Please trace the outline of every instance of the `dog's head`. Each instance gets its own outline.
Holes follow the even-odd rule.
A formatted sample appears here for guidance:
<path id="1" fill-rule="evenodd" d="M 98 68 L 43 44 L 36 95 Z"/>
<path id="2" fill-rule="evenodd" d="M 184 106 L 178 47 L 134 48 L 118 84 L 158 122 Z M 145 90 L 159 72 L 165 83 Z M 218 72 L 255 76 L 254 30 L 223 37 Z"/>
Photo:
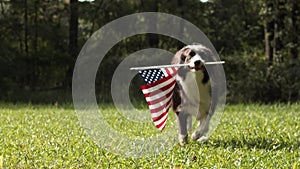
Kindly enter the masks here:
<path id="1" fill-rule="evenodd" d="M 189 46 L 187 46 L 184 50 L 180 58 L 183 63 L 188 64 L 188 68 L 192 71 L 194 72 L 195 71 L 203 70 L 204 68 L 203 59 L 201 57 L 194 48 L 192 48 Z"/>
<path id="2" fill-rule="evenodd" d="M 206 61 L 211 60 L 212 56 L 212 54 L 211 50 L 207 48 L 202 45 L 198 44 L 192 44 L 194 45 L 189 45 L 184 47 L 176 53 L 176 54 L 173 61 L 174 65 L 175 63 L 177 64 L 181 63 L 188 64 L 187 68 L 191 70 L 192 72 L 199 71 L 205 69 L 204 64 L 203 62 Z"/>

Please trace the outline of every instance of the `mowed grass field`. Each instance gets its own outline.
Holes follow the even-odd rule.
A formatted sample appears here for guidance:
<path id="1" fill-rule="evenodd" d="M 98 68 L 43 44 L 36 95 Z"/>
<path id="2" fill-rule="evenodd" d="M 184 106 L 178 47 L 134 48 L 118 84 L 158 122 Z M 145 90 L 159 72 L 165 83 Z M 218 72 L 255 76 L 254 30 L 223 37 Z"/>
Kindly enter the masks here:
<path id="1" fill-rule="evenodd" d="M 0 168 L 285 168 L 300 169 L 300 104 L 290 104 L 258 105 L 254 104 L 246 105 L 227 105 L 224 112 L 220 123 L 208 142 L 202 143 L 191 142 L 187 145 L 183 147 L 177 145 L 168 153 L 164 153 L 160 155 L 152 157 L 134 158 L 125 158 L 103 150 L 96 145 L 85 133 L 80 124 L 72 105 L 65 105 L 59 106 L 47 105 L 6 104 L 2 102 L 0 112 Z M 102 111 L 107 111 L 112 112 L 116 111 L 111 105 Z M 117 118 L 117 116 L 111 116 L 111 118 Z M 131 123 L 123 123 L 127 125 Z"/>

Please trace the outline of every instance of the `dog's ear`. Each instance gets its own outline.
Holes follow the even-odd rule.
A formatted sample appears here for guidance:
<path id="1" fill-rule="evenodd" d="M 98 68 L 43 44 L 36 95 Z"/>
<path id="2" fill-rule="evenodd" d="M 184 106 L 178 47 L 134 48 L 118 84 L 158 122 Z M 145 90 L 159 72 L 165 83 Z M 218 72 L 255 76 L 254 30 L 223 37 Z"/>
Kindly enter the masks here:
<path id="1" fill-rule="evenodd" d="M 176 53 L 172 61 L 172 64 L 179 64 L 184 62 L 186 58 L 186 54 L 185 56 L 184 53 L 185 49 L 183 48 L 178 51 Z"/>
<path id="2" fill-rule="evenodd" d="M 180 49 L 181 53 L 181 61 L 184 62 L 186 61 L 187 57 L 188 57 L 190 52 L 191 52 L 191 49 L 189 48 L 183 48 L 181 51 Z"/>
<path id="3" fill-rule="evenodd" d="M 181 62 L 184 62 L 187 56 L 182 53 L 180 57 Z"/>

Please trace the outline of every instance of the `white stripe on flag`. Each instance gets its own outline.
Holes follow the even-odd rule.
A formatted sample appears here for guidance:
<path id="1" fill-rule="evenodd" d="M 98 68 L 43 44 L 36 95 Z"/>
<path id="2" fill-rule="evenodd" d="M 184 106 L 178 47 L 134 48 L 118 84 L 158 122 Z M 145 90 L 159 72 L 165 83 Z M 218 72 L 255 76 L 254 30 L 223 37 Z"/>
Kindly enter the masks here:
<path id="1" fill-rule="evenodd" d="M 165 77 L 169 76 L 166 70 L 166 68 L 163 68 L 161 69 L 165 76 Z"/>
<path id="2" fill-rule="evenodd" d="M 161 127 L 157 129 L 161 130 L 164 129 L 164 128 L 166 124 L 167 120 L 161 125 Z"/>
<path id="3" fill-rule="evenodd" d="M 165 91 L 163 91 L 155 95 L 151 96 L 151 95 L 148 97 L 146 97 L 146 101 L 149 102 L 160 98 L 163 97 L 173 90 L 176 84 L 175 82 L 174 85 L 173 85 L 168 89 Z"/>
<path id="4" fill-rule="evenodd" d="M 173 69 L 173 68 L 168 68 L 168 69 L 170 73 L 171 76 L 174 72 Z"/>
<path id="5" fill-rule="evenodd" d="M 171 102 L 161 110 L 155 113 L 151 113 L 151 117 L 154 118 L 158 117 L 165 112 L 166 112 L 166 111 L 169 107 L 171 104 Z"/>
<path id="6" fill-rule="evenodd" d="M 166 77 L 172 75 L 176 72 L 177 68 L 171 67 L 169 68 L 163 68 L 161 69 L 165 76 Z"/>
<path id="7" fill-rule="evenodd" d="M 142 92 L 145 94 L 147 94 L 156 90 L 163 88 L 165 86 L 166 86 L 176 80 L 174 79 L 176 78 L 171 78 L 166 81 L 162 83 L 147 89 L 143 89 Z"/>
<path id="8" fill-rule="evenodd" d="M 154 122 L 155 126 L 157 126 L 163 122 L 167 117 L 167 114 L 160 119 Z"/>
<path id="9" fill-rule="evenodd" d="M 149 105 L 150 110 L 151 109 L 155 109 L 164 105 L 171 99 L 172 95 L 170 95 L 170 96 L 164 99 L 164 100 L 153 105 Z"/>

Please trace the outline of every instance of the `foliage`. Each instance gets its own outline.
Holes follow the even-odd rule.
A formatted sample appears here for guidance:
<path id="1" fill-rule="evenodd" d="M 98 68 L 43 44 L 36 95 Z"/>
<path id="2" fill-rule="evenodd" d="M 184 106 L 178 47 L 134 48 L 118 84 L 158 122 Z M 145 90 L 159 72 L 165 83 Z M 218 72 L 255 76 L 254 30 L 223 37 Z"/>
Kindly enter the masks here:
<path id="1" fill-rule="evenodd" d="M 124 158 L 106 151 L 95 145 L 80 126 L 79 122 L 71 105 L 42 105 L 8 104 L 2 103 L 0 117 L 0 163 L 2 158 L 3 167 L 12 168 L 291 168 L 295 169 L 300 167 L 300 132 L 299 103 L 291 104 L 255 105 L 256 104 L 244 105 L 231 105 L 227 106 L 220 124 L 208 142 L 201 144 L 193 142 L 183 147 L 177 145 L 169 152 L 153 157 L 145 157 L 138 159 L 128 158 Z M 134 133 L 140 133 L 141 130 L 147 134 L 147 126 L 143 125 L 133 126 L 117 116 L 107 116 L 107 121 L 121 121 L 122 127 L 128 127 Z M 116 111 L 112 106 L 107 105 L 102 113 L 108 113 Z"/>
<path id="2" fill-rule="evenodd" d="M 294 69 L 298 72 L 299 52 L 299 3 L 294 0 L 257 1 L 253 0 L 211 0 L 205 4 L 197 0 L 164 0 L 160 1 L 146 0 L 130 0 L 120 1 L 102 0 L 91 2 L 82 2 L 63 0 L 44 1 L 38 0 L 1 0 L 0 5 L 0 84 L 1 100 L 40 101 L 17 96 L 25 96 L 29 93 L 38 95 L 46 91 L 52 92 L 54 96 L 62 90 L 69 94 L 72 72 L 76 59 L 76 55 L 87 39 L 97 30 L 109 22 L 126 15 L 138 12 L 163 12 L 179 16 L 191 22 L 201 29 L 210 39 L 221 56 L 227 60 L 225 71 L 229 75 L 228 82 L 228 88 L 231 93 L 230 97 L 235 101 L 241 100 L 267 102 L 276 100 L 283 101 L 290 101 L 299 100 L 299 86 L 296 79 L 288 80 L 294 77 Z M 132 52 L 151 47 L 155 47 L 174 52 L 182 44 L 174 39 L 158 35 L 148 34 L 134 36 L 126 39 L 115 45 L 109 52 L 99 69 L 96 81 L 97 91 L 109 89 L 112 74 L 119 63 Z M 78 24 L 72 21 L 74 30 L 78 27 L 78 33 L 71 34 L 69 18 L 74 14 L 70 7 L 71 2 L 78 7 Z M 265 47 L 268 43 L 273 57 L 264 60 Z M 273 95 L 259 91 L 268 91 L 271 90 L 284 91 Z M 99 93 L 105 100 L 110 100 L 109 93 Z M 266 40 L 266 35 L 271 33 L 275 36 Z M 266 29 L 266 24 L 271 25 L 271 29 Z M 252 93 L 256 87 L 260 88 L 257 92 Z M 248 74 L 247 70 L 256 69 Z M 66 96 L 65 101 L 69 100 L 70 96 Z M 245 76 L 249 81 L 243 81 Z M 271 79 L 265 80 L 267 75 Z M 271 68 L 269 63 L 274 63 Z M 235 71 L 238 66 L 239 71 Z"/>
<path id="3" fill-rule="evenodd" d="M 300 67 L 299 62 L 287 62 L 279 64 L 275 64 L 270 67 L 267 66 L 267 63 L 264 57 L 262 57 L 262 53 L 259 53 L 254 51 L 249 53 L 247 52 L 225 56 L 223 57 L 226 61 L 225 69 L 227 81 L 228 89 L 227 101 L 232 102 L 266 102 L 266 103 L 282 101 L 285 102 L 293 102 L 299 100 L 300 84 L 299 74 L 300 72 Z"/>

